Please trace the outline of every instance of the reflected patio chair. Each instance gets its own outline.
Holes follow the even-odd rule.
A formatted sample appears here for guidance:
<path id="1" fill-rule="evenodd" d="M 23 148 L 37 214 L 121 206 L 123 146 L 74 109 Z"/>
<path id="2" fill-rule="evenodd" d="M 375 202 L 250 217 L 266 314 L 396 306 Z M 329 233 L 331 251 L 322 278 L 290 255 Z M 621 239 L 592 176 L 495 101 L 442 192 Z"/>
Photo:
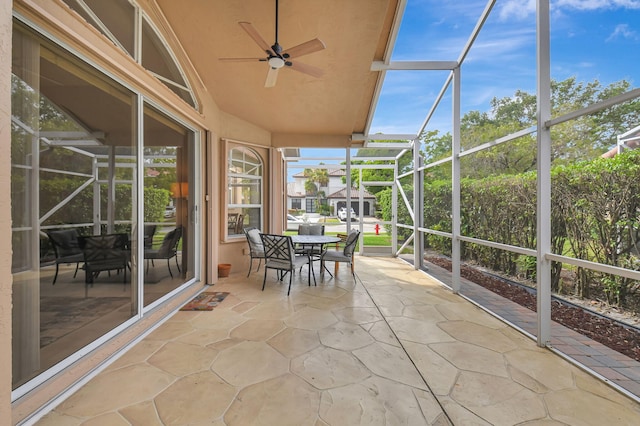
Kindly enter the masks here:
<path id="1" fill-rule="evenodd" d="M 244 215 L 239 213 L 235 227 L 234 233 L 236 234 L 240 234 L 243 232 L 244 222 Z"/>
<path id="2" fill-rule="evenodd" d="M 259 271 L 262 259 L 265 257 L 264 248 L 260 235 L 261 234 L 259 229 L 254 227 L 248 227 L 243 230 L 247 239 L 250 251 L 250 266 L 249 271 L 247 277 L 250 275 L 254 258 L 255 259 L 259 259 L 258 267 L 256 271 Z"/>
<path id="3" fill-rule="evenodd" d="M 352 230 L 348 235 L 343 250 L 326 250 L 321 256 L 321 274 L 323 274 L 325 269 L 333 278 L 333 274 L 325 267 L 325 261 L 340 262 L 344 262 L 349 264 L 351 268 L 351 272 L 355 282 L 354 254 L 357 244 L 360 232 L 356 230 Z"/>
<path id="4" fill-rule="evenodd" d="M 260 234 L 264 248 L 265 256 L 265 270 L 262 289 L 264 291 L 268 269 L 274 269 L 278 271 L 278 278 L 281 282 L 284 275 L 289 272 L 289 285 L 287 295 L 290 294 L 293 272 L 298 268 L 310 263 L 311 259 L 309 255 L 296 256 L 292 240 L 290 236 L 277 235 L 271 234 Z M 309 286 L 311 283 L 312 268 L 308 267 L 308 278 Z M 314 274 L 314 286 L 315 284 L 315 272 Z"/>
<path id="5" fill-rule="evenodd" d="M 170 265 L 170 259 L 175 257 L 175 260 L 178 272 L 181 272 L 178 261 L 177 254 L 177 250 L 178 244 L 182 236 L 182 228 L 180 225 L 165 235 L 161 246 L 157 249 L 145 249 L 144 256 L 147 262 L 147 274 L 149 270 L 149 262 L 155 259 L 166 259 L 171 278 L 173 278 L 173 274 Z"/>
<path id="6" fill-rule="evenodd" d="M 76 268 L 73 277 L 75 278 L 79 268 L 79 264 L 84 261 L 84 255 L 78 240 L 79 235 L 76 229 L 68 229 L 64 230 L 57 230 L 45 231 L 50 241 L 55 253 L 55 265 L 56 269 L 52 285 L 55 285 L 58 276 L 60 264 L 69 264 L 76 263 Z"/>
<path id="7" fill-rule="evenodd" d="M 157 229 L 157 225 L 149 224 L 145 224 L 143 233 L 144 235 L 144 248 L 147 249 L 151 249 L 153 246 L 153 240 L 155 233 Z"/>
<path id="8" fill-rule="evenodd" d="M 126 271 L 129 267 L 130 252 L 127 247 L 129 240 L 129 234 L 105 234 L 107 235 L 84 236 L 79 237 L 79 244 L 84 256 L 85 282 L 85 297 L 87 293 L 88 286 L 93 284 L 94 280 L 101 272 L 105 271 L 109 272 L 113 270 L 118 272 L 123 271 L 123 283 L 126 289 L 127 277 Z"/>

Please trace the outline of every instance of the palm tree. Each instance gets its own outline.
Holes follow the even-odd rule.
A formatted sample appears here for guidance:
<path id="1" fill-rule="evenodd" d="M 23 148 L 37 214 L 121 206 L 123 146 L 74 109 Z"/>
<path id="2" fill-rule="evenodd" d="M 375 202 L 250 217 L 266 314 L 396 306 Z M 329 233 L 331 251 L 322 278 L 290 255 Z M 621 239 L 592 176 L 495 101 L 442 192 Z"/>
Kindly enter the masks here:
<path id="1" fill-rule="evenodd" d="M 322 199 L 327 198 L 325 192 L 320 190 L 322 187 L 326 187 L 329 182 L 328 169 L 304 169 L 304 175 L 307 179 L 305 182 L 305 191 L 307 195 L 315 196 L 319 205 L 322 204 L 321 201 Z"/>

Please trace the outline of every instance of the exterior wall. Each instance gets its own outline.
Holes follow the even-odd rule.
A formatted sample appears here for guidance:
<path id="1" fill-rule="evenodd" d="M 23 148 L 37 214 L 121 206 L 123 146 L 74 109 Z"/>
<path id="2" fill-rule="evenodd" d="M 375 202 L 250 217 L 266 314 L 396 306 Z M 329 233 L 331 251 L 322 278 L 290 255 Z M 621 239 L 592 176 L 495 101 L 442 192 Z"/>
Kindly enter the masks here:
<path id="1" fill-rule="evenodd" d="M 5 243 L 0 246 L 0 425 L 10 424 L 11 414 L 11 399 L 12 367 L 11 343 L 12 333 L 11 310 L 12 306 L 11 295 L 12 284 L 11 261 L 11 245 L 7 243 L 5 238 Z M 11 134 L 11 108 L 10 87 L 11 61 L 12 19 L 11 14 L 12 0 L 0 0 L 0 152 L 6 153 L 10 152 Z M 11 160 L 9 155 L 1 155 L 0 160 L 0 189 L 3 194 L 10 194 L 10 189 Z M 11 235 L 11 211 L 9 199 L 5 196 L 0 206 L 0 232 L 4 235 Z"/>

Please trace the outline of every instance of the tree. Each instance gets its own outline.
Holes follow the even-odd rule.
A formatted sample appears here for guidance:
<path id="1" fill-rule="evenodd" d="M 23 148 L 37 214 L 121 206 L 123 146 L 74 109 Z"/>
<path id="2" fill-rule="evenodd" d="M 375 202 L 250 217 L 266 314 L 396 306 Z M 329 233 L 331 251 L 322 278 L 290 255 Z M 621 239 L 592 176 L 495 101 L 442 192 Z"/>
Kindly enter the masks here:
<path id="1" fill-rule="evenodd" d="M 570 164 L 576 161 L 596 158 L 616 143 L 616 136 L 640 123 L 640 100 L 635 99 L 592 114 L 583 116 L 554 126 L 551 131 L 552 141 L 552 160 L 554 164 Z M 461 143 L 463 150 L 475 147 L 534 125 L 536 118 L 536 95 L 518 90 L 510 97 L 492 99 L 489 112 L 469 111 L 461 118 Z M 536 142 L 534 134 L 528 134 L 508 143 L 479 152 L 463 160 L 462 171 L 463 177 L 479 178 L 499 174 L 518 174 L 536 169 Z M 604 87 L 597 81 L 586 83 L 577 82 L 575 76 L 559 82 L 551 81 L 552 100 L 552 115 L 556 117 L 578 110 L 626 92 L 631 88 L 630 84 L 623 80 Z M 441 142 L 430 149 L 438 148 L 437 153 L 441 154 L 444 141 L 437 141 L 438 135 L 432 133 L 425 135 L 425 142 Z M 426 157 L 430 159 L 436 157 L 425 151 Z"/>
<path id="2" fill-rule="evenodd" d="M 324 215 L 330 214 L 330 210 L 328 206 L 326 206 L 326 193 L 320 188 L 328 186 L 329 180 L 328 169 L 305 169 L 303 173 L 306 178 L 305 184 L 304 185 L 306 194 L 312 196 L 316 197 L 318 212 Z"/>
<path id="3" fill-rule="evenodd" d="M 381 182 L 393 182 L 394 177 L 394 173 L 393 169 L 362 169 L 362 178 L 364 182 L 370 182 L 374 181 Z M 357 157 L 396 157 L 399 153 L 398 149 L 386 148 L 366 148 L 359 150 L 356 154 Z M 399 173 L 403 173 L 411 169 L 413 165 L 413 159 L 411 154 L 407 152 L 397 160 Z M 356 161 L 352 161 L 352 165 L 388 165 L 393 164 L 392 160 L 360 160 Z M 360 188 L 360 170 L 356 167 L 351 168 L 351 178 L 352 186 L 356 188 Z M 374 195 L 383 190 L 385 187 L 372 187 L 366 189 Z M 392 140 L 388 141 L 380 141 L 389 143 L 398 142 L 405 142 L 403 141 Z M 346 183 L 346 178 L 343 178 L 343 183 Z"/>

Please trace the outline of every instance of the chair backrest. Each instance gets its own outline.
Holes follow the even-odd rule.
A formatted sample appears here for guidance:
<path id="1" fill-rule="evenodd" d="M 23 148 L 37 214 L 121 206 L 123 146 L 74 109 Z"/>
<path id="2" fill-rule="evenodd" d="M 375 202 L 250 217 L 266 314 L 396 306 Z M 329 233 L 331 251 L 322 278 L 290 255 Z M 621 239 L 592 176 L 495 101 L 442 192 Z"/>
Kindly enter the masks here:
<path id="1" fill-rule="evenodd" d="M 358 239 L 360 232 L 356 230 L 352 230 L 348 235 L 343 251 L 344 255 L 348 257 L 352 257 L 354 252 L 357 245 Z"/>
<path id="2" fill-rule="evenodd" d="M 128 243 L 128 234 L 120 233 L 122 234 L 110 234 L 90 236 L 78 236 L 79 245 L 84 254 L 85 262 L 97 262 L 115 260 L 113 259 L 123 260 L 126 252 L 126 247 Z"/>
<path id="3" fill-rule="evenodd" d="M 252 257 L 264 256 L 264 248 L 260 234 L 261 234 L 259 229 L 254 227 L 248 227 L 243 229 L 248 242 Z"/>
<path id="4" fill-rule="evenodd" d="M 237 221 L 235 227 L 235 231 L 233 231 L 237 234 L 239 234 L 242 232 L 244 224 L 244 216 L 243 214 L 239 214 L 237 218 Z"/>
<path id="5" fill-rule="evenodd" d="M 324 235 L 325 233 L 325 227 L 324 225 L 314 224 L 300 224 L 298 230 L 298 234 L 301 235 Z"/>
<path id="6" fill-rule="evenodd" d="M 291 237 L 287 236 L 270 234 L 260 234 L 264 248 L 265 258 L 265 262 L 268 267 L 279 266 L 283 269 L 293 269 L 293 260 L 295 256 L 294 246 Z"/>
<path id="7" fill-rule="evenodd" d="M 64 230 L 55 230 L 47 231 L 46 233 L 50 240 L 56 254 L 56 258 L 65 257 L 82 253 L 82 250 L 79 244 L 79 235 L 77 229 L 66 229 Z"/>
<path id="8" fill-rule="evenodd" d="M 157 225 L 149 224 L 145 224 L 143 234 L 144 232 L 144 248 L 148 249 L 152 248 L 153 242 L 153 238 L 155 234 L 157 227 Z"/>
<path id="9" fill-rule="evenodd" d="M 177 247 L 180 239 L 182 235 L 182 228 L 183 227 L 179 226 L 165 235 L 162 244 L 158 250 L 158 255 L 165 257 L 172 257 L 177 251 Z"/>

